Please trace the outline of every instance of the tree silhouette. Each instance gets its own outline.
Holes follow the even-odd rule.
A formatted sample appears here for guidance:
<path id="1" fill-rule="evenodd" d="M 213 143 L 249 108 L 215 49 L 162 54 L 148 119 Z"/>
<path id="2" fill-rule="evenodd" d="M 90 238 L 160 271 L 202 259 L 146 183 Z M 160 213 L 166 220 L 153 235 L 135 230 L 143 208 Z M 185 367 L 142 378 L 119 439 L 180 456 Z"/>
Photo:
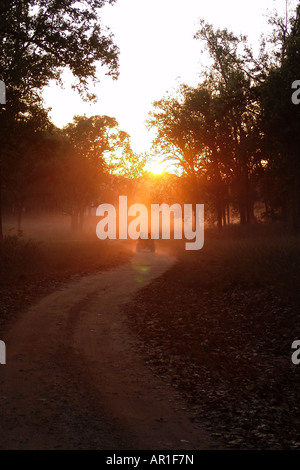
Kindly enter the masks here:
<path id="1" fill-rule="evenodd" d="M 59 81 L 62 72 L 65 68 L 69 68 L 75 79 L 74 87 L 87 99 L 95 98 L 88 93 L 90 79 L 96 81 L 97 63 L 105 65 L 113 78 L 117 78 L 118 60 L 118 48 L 113 44 L 112 36 L 102 29 L 98 12 L 105 3 L 113 4 L 115 0 L 90 0 L 82 3 L 72 0 L 52 0 L 48 1 L 40 0 L 3 0 L 0 5 L 0 79 L 5 82 L 7 89 L 7 97 L 6 106 L 1 106 L 0 113 L 0 129 L 1 141 L 0 168 L 2 173 L 5 159 L 10 145 L 11 128 L 13 120 L 18 120 L 25 116 L 31 106 L 42 106 L 41 89 L 52 79 Z M 2 224 L 0 224 L 0 236 L 2 239 Z M 0 175 L 0 190 L 3 176 Z M 0 222 L 2 217 L 0 213 Z"/>
<path id="2" fill-rule="evenodd" d="M 281 48 L 274 59 L 277 59 L 264 82 L 259 89 L 262 109 L 261 122 L 261 127 L 264 133 L 264 142 L 269 162 L 268 172 L 276 183 L 276 191 L 268 198 L 274 206 L 274 199 L 280 197 L 286 213 L 295 234 L 299 233 L 299 224 L 300 212 L 299 208 L 300 198 L 300 164 L 299 160 L 300 134 L 300 106 L 293 103 L 291 98 L 293 92 L 292 85 L 295 80 L 299 79 L 300 29 L 300 4 L 295 15 L 291 20 L 289 29 L 283 22 L 277 21 L 276 23 L 279 29 L 281 41 Z"/>

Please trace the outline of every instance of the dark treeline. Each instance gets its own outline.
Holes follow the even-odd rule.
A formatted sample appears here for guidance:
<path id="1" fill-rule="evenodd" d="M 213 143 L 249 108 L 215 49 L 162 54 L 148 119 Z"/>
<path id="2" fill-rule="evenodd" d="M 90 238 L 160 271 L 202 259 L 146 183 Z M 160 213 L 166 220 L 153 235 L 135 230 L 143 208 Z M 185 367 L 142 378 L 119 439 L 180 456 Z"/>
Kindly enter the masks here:
<path id="1" fill-rule="evenodd" d="M 271 21 L 273 34 L 262 40 L 259 54 L 255 57 L 245 37 L 235 35 L 227 30 L 216 29 L 202 21 L 194 39 L 202 41 L 209 55 L 211 66 L 203 73 L 198 87 L 181 86 L 176 95 L 166 97 L 156 103 L 147 123 L 158 131 L 152 149 L 163 159 L 169 159 L 181 169 L 180 177 L 166 176 L 146 190 L 152 202 L 181 202 L 204 203 L 219 229 L 232 222 L 232 214 L 237 212 L 241 225 L 256 222 L 255 203 L 264 203 L 265 218 L 271 220 L 281 219 L 297 234 L 299 230 L 299 189 L 300 167 L 298 153 L 300 134 L 300 104 L 297 105 L 300 85 L 294 83 L 300 79 L 299 57 L 300 53 L 300 3 L 288 19 L 274 15 Z M 59 82 L 61 73 L 66 68 L 71 70 L 78 93 L 90 100 L 96 98 L 89 94 L 89 83 L 97 78 L 96 63 L 101 63 L 114 80 L 118 75 L 118 50 L 111 35 L 102 32 L 99 20 L 99 11 L 102 6 L 115 0 L 91 0 L 80 5 L 73 0 L 55 1 L 39 1 L 3 0 L 0 6 L 0 78 L 6 85 L 6 103 L 0 106 L 0 235 L 2 239 L 2 213 L 15 216 L 17 229 L 21 232 L 23 211 L 64 213 L 70 216 L 72 229 L 76 231 L 82 226 L 84 214 L 92 205 L 115 200 L 117 195 L 141 190 L 141 177 L 147 156 L 135 154 L 131 148 L 129 135 L 122 131 L 112 116 L 78 116 L 63 129 L 56 128 L 50 120 L 41 97 L 42 88 L 54 79 Z"/>
<path id="2" fill-rule="evenodd" d="M 21 232 L 22 215 L 25 210 L 38 213 L 50 211 L 70 215 L 73 230 L 77 230 L 83 224 L 83 215 L 87 208 L 101 201 L 103 193 L 108 196 L 112 186 L 111 175 L 117 164 L 117 172 L 132 176 L 138 175 L 145 162 L 142 155 L 140 159 L 131 149 L 129 135 L 119 129 L 117 121 L 110 116 L 78 116 L 62 130 L 55 127 L 50 120 L 41 95 L 43 88 L 51 80 L 56 80 L 59 84 L 62 71 L 67 68 L 73 73 L 74 86 L 84 99 L 91 100 L 96 98 L 89 93 L 89 82 L 97 82 L 97 64 L 104 66 L 111 77 L 116 80 L 118 73 L 118 49 L 113 42 L 112 35 L 102 32 L 99 11 L 105 3 L 113 4 L 116 0 L 90 0 L 84 4 L 73 0 L 56 1 L 30 0 L 3 0 L 0 5 L 0 80 L 6 85 L 6 102 L 0 101 L 0 237 L 3 237 L 2 223 L 3 215 L 13 215 L 16 221 L 17 229 Z"/>
<path id="3" fill-rule="evenodd" d="M 297 234 L 299 230 L 299 187 L 300 165 L 299 153 L 300 125 L 300 105 L 297 106 L 300 83 L 293 83 L 300 79 L 300 3 L 290 18 L 281 19 L 277 14 L 270 19 L 273 31 L 270 38 L 262 38 L 259 55 L 255 57 L 245 36 L 236 36 L 227 30 L 214 30 L 212 26 L 202 21 L 194 39 L 202 41 L 209 55 L 211 63 L 198 86 L 194 88 L 182 85 L 175 96 L 168 95 L 154 104 L 154 110 L 149 117 L 149 125 L 157 130 L 154 148 L 168 159 L 175 161 L 189 180 L 189 188 L 197 199 L 213 205 L 219 229 L 230 222 L 231 207 L 238 212 L 241 225 L 255 222 L 254 203 L 259 201 L 265 205 L 265 217 L 270 220 L 283 219 Z"/>

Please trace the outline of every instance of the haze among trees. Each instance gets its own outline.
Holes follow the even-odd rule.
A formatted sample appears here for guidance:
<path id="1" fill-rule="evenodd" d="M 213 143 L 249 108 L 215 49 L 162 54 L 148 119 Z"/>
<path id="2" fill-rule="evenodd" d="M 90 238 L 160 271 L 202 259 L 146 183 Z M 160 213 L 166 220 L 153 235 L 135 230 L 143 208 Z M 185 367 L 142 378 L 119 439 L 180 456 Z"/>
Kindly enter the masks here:
<path id="1" fill-rule="evenodd" d="M 3 238 L 2 219 L 14 216 L 17 230 L 22 233 L 22 213 L 58 213 L 70 216 L 72 231 L 79 231 L 83 226 L 85 213 L 100 203 L 114 201 L 120 194 L 141 194 L 141 187 L 151 188 L 151 202 L 174 202 L 205 203 L 207 211 L 207 219 L 219 229 L 237 220 L 243 225 L 256 223 L 258 218 L 255 207 L 258 203 L 264 208 L 260 215 L 264 221 L 280 220 L 296 235 L 299 231 L 300 168 L 298 152 L 300 141 L 300 106 L 292 102 L 292 94 L 298 92 L 291 85 L 299 79 L 300 27 L 300 3 L 288 19 L 274 15 L 270 20 L 273 32 L 271 37 L 262 38 L 260 52 L 255 56 L 244 36 L 239 37 L 226 29 L 217 29 L 201 20 L 194 41 L 201 41 L 210 58 L 211 65 L 203 72 L 196 88 L 182 84 L 174 95 L 167 95 L 153 104 L 147 125 L 157 131 L 152 153 L 162 160 L 170 160 L 178 170 L 177 175 L 165 175 L 153 179 L 144 169 L 149 156 L 136 154 L 131 147 L 130 136 L 120 129 L 116 119 L 110 116 L 75 116 L 73 121 L 62 129 L 56 128 L 49 118 L 41 96 L 43 87 L 54 79 L 59 82 L 63 70 L 67 68 L 72 72 L 75 87 L 86 100 L 96 99 L 89 91 L 89 84 L 97 80 L 97 64 L 101 64 L 113 80 L 118 78 L 118 49 L 111 35 L 102 31 L 99 16 L 104 3 L 114 4 L 114 0 L 92 0 L 80 4 L 74 1 L 36 1 L 4 0 L 0 6 L 0 35 L 1 39 L 0 76 L 7 86 L 7 101 L 0 109 L 1 146 L 0 151 L 0 237 Z"/>

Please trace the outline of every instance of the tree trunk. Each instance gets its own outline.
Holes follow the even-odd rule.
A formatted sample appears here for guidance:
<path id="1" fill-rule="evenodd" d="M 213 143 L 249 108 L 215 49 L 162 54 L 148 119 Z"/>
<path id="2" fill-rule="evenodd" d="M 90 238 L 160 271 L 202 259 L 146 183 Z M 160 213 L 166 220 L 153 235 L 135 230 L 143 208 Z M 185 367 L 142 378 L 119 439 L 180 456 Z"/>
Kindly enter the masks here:
<path id="1" fill-rule="evenodd" d="M 245 207 L 242 201 L 240 201 L 239 204 L 240 221 L 241 226 L 242 225 L 245 225 L 247 221 L 246 220 L 246 212 Z"/>
<path id="2" fill-rule="evenodd" d="M 227 220 L 227 224 L 230 225 L 230 205 L 228 201 L 227 200 L 226 206 Z"/>
<path id="3" fill-rule="evenodd" d="M 223 206 L 221 196 L 220 198 L 220 194 L 218 194 L 217 197 L 216 205 L 217 207 L 217 226 L 219 231 L 223 230 L 222 229 L 223 210 Z"/>
<path id="4" fill-rule="evenodd" d="M 78 231 L 78 211 L 74 211 L 72 214 L 71 219 L 71 230 L 74 234 L 75 233 Z"/>
<path id="5" fill-rule="evenodd" d="M 247 217 L 247 223 L 249 224 L 255 222 L 256 218 L 255 220 L 254 209 L 254 205 L 249 201 L 248 200 L 247 207 L 247 211 L 246 209 Z"/>
<path id="6" fill-rule="evenodd" d="M 226 214 L 226 204 L 225 197 L 222 202 L 222 212 L 223 226 L 225 227 L 227 225 Z"/>
<path id="7" fill-rule="evenodd" d="M 19 236 L 23 235 L 22 234 L 22 227 L 21 229 L 22 224 L 23 208 L 24 210 L 23 204 L 22 204 L 18 206 L 17 213 L 17 228 Z"/>

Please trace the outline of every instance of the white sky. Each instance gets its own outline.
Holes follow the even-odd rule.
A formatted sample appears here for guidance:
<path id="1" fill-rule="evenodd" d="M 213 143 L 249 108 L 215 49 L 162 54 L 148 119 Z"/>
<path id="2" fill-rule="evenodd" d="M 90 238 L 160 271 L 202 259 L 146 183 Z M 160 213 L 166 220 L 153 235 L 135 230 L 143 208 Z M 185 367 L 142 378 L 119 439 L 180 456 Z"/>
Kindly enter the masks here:
<path id="1" fill-rule="evenodd" d="M 120 50 L 120 76 L 116 82 L 104 75 L 105 69 L 100 70 L 101 80 L 91 91 L 97 94 L 99 102 L 91 105 L 82 101 L 76 92 L 72 91 L 70 86 L 66 85 L 64 90 L 54 84 L 45 89 L 44 96 L 46 105 L 53 108 L 50 115 L 54 123 L 60 127 L 72 121 L 74 115 L 108 115 L 117 118 L 121 129 L 131 134 L 133 149 L 138 152 L 147 151 L 150 147 L 153 135 L 145 127 L 145 122 L 153 101 L 161 99 L 167 91 L 171 91 L 183 82 L 193 85 L 198 83 L 201 70 L 201 42 L 192 38 L 198 29 L 198 19 L 203 18 L 216 27 L 226 27 L 236 33 L 246 34 L 253 45 L 257 44 L 261 33 L 266 31 L 267 20 L 265 16 L 267 12 L 276 8 L 282 15 L 285 11 L 285 0 L 119 0 L 112 6 L 106 6 L 100 11 L 103 24 L 109 27 L 114 35 L 114 41 Z M 68 74 L 64 75 L 68 82 Z"/>

